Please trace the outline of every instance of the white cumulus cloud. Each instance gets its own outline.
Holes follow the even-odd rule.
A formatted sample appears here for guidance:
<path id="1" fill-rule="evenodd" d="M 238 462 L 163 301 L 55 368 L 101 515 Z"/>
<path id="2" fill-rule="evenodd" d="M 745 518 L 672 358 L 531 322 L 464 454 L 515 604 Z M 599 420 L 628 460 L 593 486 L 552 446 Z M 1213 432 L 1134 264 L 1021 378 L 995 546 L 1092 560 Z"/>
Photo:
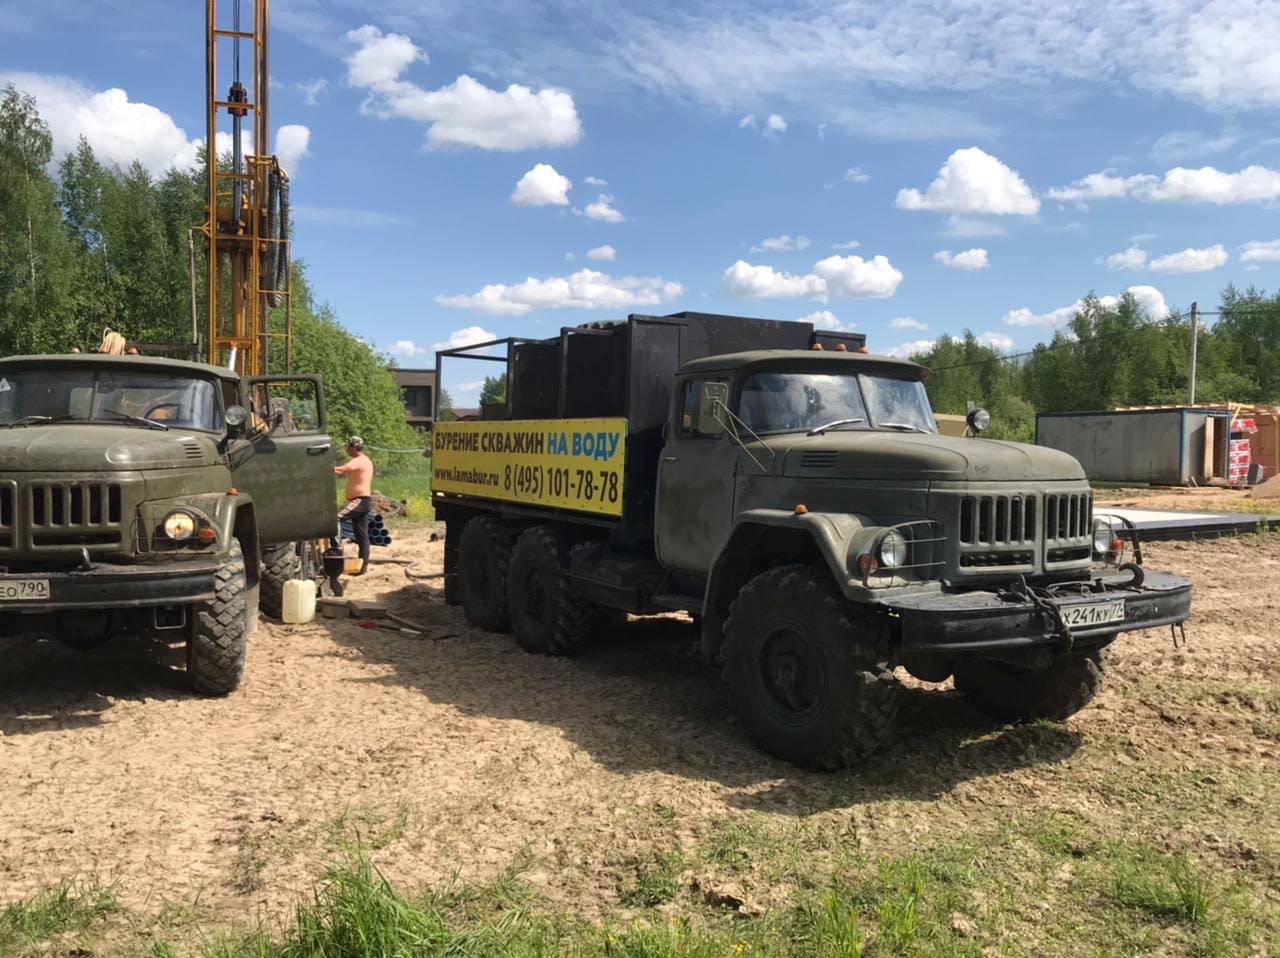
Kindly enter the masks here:
<path id="1" fill-rule="evenodd" d="M 575 308 L 590 309 L 621 309 L 634 306 L 651 306 L 666 302 L 683 294 L 684 288 L 680 283 L 656 277 L 614 277 L 589 269 L 583 269 L 569 276 L 540 279 L 531 277 L 515 285 L 491 284 L 472 295 L 442 295 L 435 297 L 438 304 L 494 315 L 522 315 L 537 309 Z"/>
<path id="2" fill-rule="evenodd" d="M 1077 300 L 1073 304 L 1038 314 L 1025 307 L 1009 311 L 1004 318 L 1005 325 L 1024 327 L 1038 326 L 1052 328 L 1062 326 L 1071 321 L 1084 305 L 1083 300 Z M 1123 292 L 1131 294 L 1150 319 L 1162 320 L 1170 313 L 1165 299 L 1157 288 L 1147 285 L 1136 285 L 1128 288 Z M 1104 308 L 1112 308 L 1119 303 L 1119 295 L 1099 297 L 1099 301 Z"/>
<path id="3" fill-rule="evenodd" d="M 1271 241 L 1251 241 L 1246 243 L 1241 247 L 1240 260 L 1244 262 L 1280 262 L 1280 239 Z"/>
<path id="4" fill-rule="evenodd" d="M 1260 165 L 1252 165 L 1233 173 L 1207 166 L 1194 169 L 1175 167 L 1161 176 L 1146 174 L 1119 176 L 1107 171 L 1091 174 L 1065 187 L 1049 189 L 1045 195 L 1052 199 L 1081 202 L 1100 199 L 1130 198 L 1155 202 L 1207 203 L 1217 205 L 1231 205 L 1280 199 L 1280 172 Z"/>
<path id="5" fill-rule="evenodd" d="M 295 172 L 301 159 L 308 154 L 311 134 L 308 127 L 296 124 L 283 125 L 277 130 L 275 153 L 282 167 L 289 173 Z"/>
<path id="6" fill-rule="evenodd" d="M 499 92 L 464 74 L 439 90 L 428 90 L 402 78 L 404 71 L 416 61 L 426 62 L 426 56 L 407 36 L 383 33 L 377 26 L 365 25 L 346 34 L 346 40 L 356 47 L 347 59 L 349 85 L 369 91 L 362 110 L 380 118 L 398 117 L 426 124 L 425 148 L 466 147 L 502 151 L 574 145 L 582 135 L 582 126 L 571 94 L 551 87 L 536 91 L 516 83 Z"/>
<path id="7" fill-rule="evenodd" d="M 583 181 L 585 184 L 595 186 L 602 187 L 608 185 L 606 180 L 593 176 L 586 176 Z"/>
<path id="8" fill-rule="evenodd" d="M 856 323 L 843 324 L 831 310 L 821 309 L 808 314 L 800 318 L 799 322 L 807 322 L 811 324 L 817 329 L 831 331 L 849 331 L 856 327 Z"/>
<path id="9" fill-rule="evenodd" d="M 779 236 L 767 238 L 761 241 L 759 245 L 751 247 L 751 252 L 774 251 L 802 251 L 811 245 L 809 238 L 803 235 L 793 237 L 788 234 L 783 234 Z"/>
<path id="10" fill-rule="evenodd" d="M 607 194 L 600 194 L 597 199 L 586 206 L 584 214 L 587 218 L 610 223 L 622 223 L 625 219 L 622 213 L 613 206 L 614 196 Z"/>
<path id="11" fill-rule="evenodd" d="M 943 250 L 934 254 L 934 259 L 947 268 L 970 271 L 982 269 L 989 266 L 987 249 L 982 248 L 972 248 L 953 255 L 950 250 Z"/>
<path id="12" fill-rule="evenodd" d="M 936 340 L 921 339 L 885 349 L 879 352 L 883 355 L 903 359 L 916 355 L 930 352 L 936 345 Z"/>
<path id="13" fill-rule="evenodd" d="M 867 182 L 872 178 L 859 167 L 846 168 L 843 178 L 845 182 L 860 183 Z"/>
<path id="14" fill-rule="evenodd" d="M 495 334 L 477 325 L 472 325 L 453 331 L 446 340 L 432 344 L 429 350 L 423 348 L 424 352 L 435 352 L 440 350 L 464 347 L 494 340 L 500 338 Z"/>
<path id="15" fill-rule="evenodd" d="M 588 250 L 586 254 L 586 259 L 597 261 L 607 261 L 611 262 L 616 260 L 616 249 L 610 245 L 606 244 Z"/>
<path id="16" fill-rule="evenodd" d="M 833 244 L 832 248 L 838 250 L 849 250 L 861 248 L 861 242 L 854 240 Z"/>
<path id="17" fill-rule="evenodd" d="M 727 269 L 723 277 L 722 290 L 729 295 L 752 300 L 771 298 L 810 298 L 823 302 L 834 295 L 855 298 L 888 298 L 894 294 L 903 277 L 884 255 L 878 255 L 868 260 L 855 256 L 830 256 L 815 263 L 810 273 L 799 275 L 778 271 L 769 266 L 752 264 L 739 260 Z"/>
<path id="18" fill-rule="evenodd" d="M 1013 338 L 998 332 L 989 331 L 979 334 L 976 338 L 977 342 L 981 345 L 1001 353 L 1006 353 L 1012 351 L 1015 344 Z"/>
<path id="19" fill-rule="evenodd" d="M 901 189 L 897 195 L 896 205 L 903 210 L 928 210 L 956 214 L 1033 215 L 1039 211 L 1039 203 L 1028 186 L 1018 174 L 995 157 L 975 146 L 953 152 L 926 191 L 922 193 L 916 189 Z"/>
<path id="20" fill-rule="evenodd" d="M 295 85 L 302 94 L 305 106 L 318 106 L 321 96 L 328 90 L 329 82 L 325 77 L 306 82 L 300 82 Z"/>
<path id="21" fill-rule="evenodd" d="M 765 123 L 765 130 L 766 134 L 771 134 L 778 135 L 787 131 L 788 125 L 785 119 L 777 113 L 769 115 Z"/>
<path id="22" fill-rule="evenodd" d="M 513 206 L 528 207 L 537 207 L 551 205 L 568 205 L 568 192 L 572 185 L 571 181 L 548 164 L 538 163 L 521 177 L 511 195 L 509 201 Z"/>
<path id="23" fill-rule="evenodd" d="M 1146 266 L 1148 257 L 1146 252 L 1135 244 L 1122 251 L 1111 254 L 1104 259 L 1104 265 L 1113 270 L 1140 270 Z"/>
<path id="24" fill-rule="evenodd" d="M 1163 273 L 1194 273 L 1211 271 L 1220 267 L 1228 261 L 1228 253 L 1220 243 L 1208 248 L 1190 248 L 1153 259 L 1150 264 L 1151 270 Z"/>
<path id="25" fill-rule="evenodd" d="M 901 330 L 927 331 L 929 325 L 910 317 L 900 317 L 890 320 L 890 329 Z"/>

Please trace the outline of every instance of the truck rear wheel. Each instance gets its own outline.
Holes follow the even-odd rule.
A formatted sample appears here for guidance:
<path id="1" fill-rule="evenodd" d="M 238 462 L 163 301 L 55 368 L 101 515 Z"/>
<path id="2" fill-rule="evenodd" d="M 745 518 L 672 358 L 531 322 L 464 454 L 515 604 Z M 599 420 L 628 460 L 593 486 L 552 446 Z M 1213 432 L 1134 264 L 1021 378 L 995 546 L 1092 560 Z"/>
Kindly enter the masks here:
<path id="1" fill-rule="evenodd" d="M 282 545 L 270 546 L 263 549 L 260 588 L 260 607 L 262 612 L 274 618 L 280 618 L 283 610 L 283 598 L 284 586 L 287 581 L 303 577 L 303 563 L 294 543 L 286 543 Z"/>
<path id="2" fill-rule="evenodd" d="M 1059 656 L 1046 668 L 1029 669 L 979 657 L 970 657 L 958 663 L 955 672 L 955 686 L 980 710 L 995 719 L 1006 722 L 1032 721 L 1042 719 L 1061 721 L 1081 710 L 1095 697 L 1106 674 L 1107 648 Z"/>
<path id="3" fill-rule="evenodd" d="M 754 739 L 769 753 L 803 767 L 827 770 L 850 766 L 865 759 L 886 740 L 897 712 L 897 684 L 885 655 L 889 636 L 885 621 L 848 603 L 824 569 L 803 565 L 791 565 L 765 571 L 748 582 L 733 603 L 725 627 L 725 674 L 735 711 Z"/>
<path id="4" fill-rule="evenodd" d="M 462 606 L 467 619 L 472 625 L 491 631 L 504 631 L 509 628 L 508 595 L 508 581 L 511 556 L 511 537 L 498 520 L 488 517 L 479 517 L 469 520 L 463 529 L 459 551 L 459 591 Z"/>
<path id="5" fill-rule="evenodd" d="M 187 671 L 195 691 L 210 695 L 225 695 L 239 686 L 244 670 L 248 636 L 254 627 L 254 610 L 249 609 L 249 602 L 256 599 L 257 589 L 248 586 L 244 559 L 239 541 L 232 539 L 228 557 L 216 571 L 216 591 L 213 599 L 195 604 L 192 611 L 191 633 L 187 645 Z"/>
<path id="6" fill-rule="evenodd" d="M 510 620 L 518 642 L 527 651 L 537 654 L 570 655 L 580 651 L 590 637 L 597 618 L 598 607 L 575 594 L 561 564 L 559 540 L 554 528 L 539 525 L 520 534 L 512 553 L 509 581 L 509 602 Z"/>

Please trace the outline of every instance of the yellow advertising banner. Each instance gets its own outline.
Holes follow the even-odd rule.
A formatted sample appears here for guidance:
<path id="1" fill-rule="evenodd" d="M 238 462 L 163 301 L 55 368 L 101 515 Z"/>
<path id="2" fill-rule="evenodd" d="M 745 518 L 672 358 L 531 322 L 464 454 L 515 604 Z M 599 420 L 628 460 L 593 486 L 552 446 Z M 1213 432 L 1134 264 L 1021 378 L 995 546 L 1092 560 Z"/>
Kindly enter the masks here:
<path id="1" fill-rule="evenodd" d="M 627 421 L 622 418 L 595 419 L 438 422 L 433 427 L 433 491 L 617 516 L 621 516 Z"/>

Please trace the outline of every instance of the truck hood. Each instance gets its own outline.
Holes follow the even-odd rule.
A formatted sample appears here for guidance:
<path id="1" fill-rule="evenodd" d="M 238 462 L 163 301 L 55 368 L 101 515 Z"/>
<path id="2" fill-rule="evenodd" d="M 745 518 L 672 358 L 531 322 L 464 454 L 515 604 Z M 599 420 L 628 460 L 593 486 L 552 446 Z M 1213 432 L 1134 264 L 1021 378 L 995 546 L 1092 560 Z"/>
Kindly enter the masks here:
<path id="1" fill-rule="evenodd" d="M 816 436 L 769 436 L 766 441 L 779 454 L 785 446 L 783 475 L 791 477 L 949 481 L 1037 481 L 1084 480 L 1084 470 L 1072 456 L 1056 450 L 1020 443 L 919 434 L 873 431 L 835 430 Z"/>
<path id="2" fill-rule="evenodd" d="M 70 472 L 125 471 L 188 468 L 215 463 L 218 458 L 215 438 L 206 434 L 175 430 L 164 432 L 138 427 L 109 424 L 46 424 L 0 430 L 0 472 Z"/>

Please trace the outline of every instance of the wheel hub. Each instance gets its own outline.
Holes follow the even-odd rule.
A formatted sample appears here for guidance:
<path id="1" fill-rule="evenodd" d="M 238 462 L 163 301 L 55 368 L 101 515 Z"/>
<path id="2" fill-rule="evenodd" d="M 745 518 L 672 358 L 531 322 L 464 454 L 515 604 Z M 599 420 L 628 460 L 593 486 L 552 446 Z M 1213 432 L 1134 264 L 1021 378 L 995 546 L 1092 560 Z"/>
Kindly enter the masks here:
<path id="1" fill-rule="evenodd" d="M 818 647 L 809 637 L 793 628 L 781 628 L 769 634 L 765 640 L 760 661 L 761 675 L 764 686 L 779 716 L 785 720 L 799 724 L 806 722 L 820 711 L 825 701 L 828 689 L 825 661 Z"/>

